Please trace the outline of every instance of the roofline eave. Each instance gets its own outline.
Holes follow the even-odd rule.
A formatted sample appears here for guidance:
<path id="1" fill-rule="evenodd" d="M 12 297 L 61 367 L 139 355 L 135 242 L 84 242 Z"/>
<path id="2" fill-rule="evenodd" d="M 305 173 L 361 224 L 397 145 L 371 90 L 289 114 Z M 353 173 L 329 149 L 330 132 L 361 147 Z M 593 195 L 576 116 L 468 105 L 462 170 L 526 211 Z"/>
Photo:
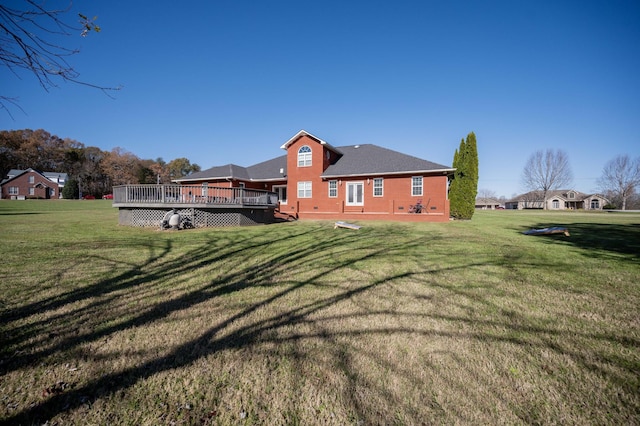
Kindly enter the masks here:
<path id="1" fill-rule="evenodd" d="M 286 181 L 286 178 L 272 178 L 258 179 L 250 178 L 248 179 L 230 176 L 223 177 L 213 176 L 204 178 L 188 179 L 176 179 L 171 181 L 175 183 L 180 183 L 188 181 L 201 182 L 212 180 L 236 180 L 248 182 L 269 182 Z"/>
<path id="2" fill-rule="evenodd" d="M 278 182 L 285 181 L 286 183 L 287 179 L 285 178 L 267 178 L 265 179 L 252 179 L 249 181 L 254 182 Z"/>
<path id="3" fill-rule="evenodd" d="M 352 174 L 322 174 L 321 178 L 325 179 L 326 178 L 353 177 L 381 176 L 386 176 L 391 175 L 398 176 L 396 175 L 419 174 L 441 174 L 448 175 L 452 173 L 457 169 L 450 169 L 424 170 L 411 170 L 407 171 L 387 172 L 364 173 Z"/>
<path id="4" fill-rule="evenodd" d="M 207 177 L 196 178 L 192 179 L 186 178 L 174 179 L 170 181 L 176 183 L 181 183 L 186 181 L 190 181 L 199 182 L 211 180 L 213 179 L 220 180 L 224 179 L 225 180 L 234 179 L 238 179 L 231 176 L 211 176 Z"/>

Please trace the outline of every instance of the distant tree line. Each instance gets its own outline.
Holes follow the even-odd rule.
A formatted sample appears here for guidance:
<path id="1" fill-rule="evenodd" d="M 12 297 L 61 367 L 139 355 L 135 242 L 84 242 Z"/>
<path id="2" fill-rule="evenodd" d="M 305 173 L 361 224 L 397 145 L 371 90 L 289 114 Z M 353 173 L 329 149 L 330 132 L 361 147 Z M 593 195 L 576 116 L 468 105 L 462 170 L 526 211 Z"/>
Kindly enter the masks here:
<path id="1" fill-rule="evenodd" d="M 61 138 L 41 129 L 37 130 L 23 130 L 0 131 L 0 180 L 4 179 L 11 169 L 23 170 L 29 168 L 44 172 L 54 172 L 67 173 L 69 177 L 67 184 L 72 191 L 67 190 L 62 194 L 67 198 L 77 198 L 80 191 L 85 195 L 101 196 L 112 191 L 112 186 L 124 184 L 169 183 L 173 180 L 201 170 L 200 166 L 192 163 L 186 158 L 177 158 L 167 163 L 162 158 L 152 159 L 140 159 L 135 155 L 121 148 L 115 148 L 110 151 L 104 151 L 96 147 L 86 146 L 82 143 L 68 138 Z"/>

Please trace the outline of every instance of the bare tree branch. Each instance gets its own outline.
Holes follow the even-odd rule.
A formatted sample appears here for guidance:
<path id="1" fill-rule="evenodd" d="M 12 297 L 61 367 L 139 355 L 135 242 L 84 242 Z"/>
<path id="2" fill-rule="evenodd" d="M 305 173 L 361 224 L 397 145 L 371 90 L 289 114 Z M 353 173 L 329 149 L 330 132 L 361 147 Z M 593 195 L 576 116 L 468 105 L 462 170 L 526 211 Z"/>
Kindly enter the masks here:
<path id="1" fill-rule="evenodd" d="M 634 195 L 638 186 L 640 186 L 640 157 L 633 160 L 627 155 L 619 155 L 607 163 L 603 170 L 602 175 L 598 181 L 598 186 L 603 192 L 612 194 L 622 202 L 621 210 L 626 210 L 627 200 Z"/>
<path id="2" fill-rule="evenodd" d="M 572 184 L 573 178 L 572 172 L 569 163 L 567 154 L 561 150 L 551 150 L 541 151 L 534 152 L 529 158 L 522 173 L 522 183 L 529 191 L 541 191 L 546 209 L 547 192 Z"/>
<path id="3" fill-rule="evenodd" d="M 98 89 L 106 93 L 120 89 L 120 87 L 106 87 L 79 80 L 79 74 L 66 59 L 80 52 L 78 49 L 66 47 L 62 43 L 63 39 L 76 33 L 84 37 L 91 32 L 100 32 L 100 27 L 95 24 L 95 19 L 90 19 L 82 14 L 78 14 L 78 20 L 71 25 L 64 17 L 71 12 L 72 1 L 63 9 L 46 9 L 44 1 L 40 4 L 33 0 L 24 0 L 25 6 L 21 9 L 0 4 L 0 65 L 6 66 L 18 79 L 22 71 L 30 72 L 46 92 L 57 85 L 57 81 L 66 81 Z M 0 107 L 10 114 L 8 103 L 17 106 L 17 99 L 6 96 L 0 96 Z"/>

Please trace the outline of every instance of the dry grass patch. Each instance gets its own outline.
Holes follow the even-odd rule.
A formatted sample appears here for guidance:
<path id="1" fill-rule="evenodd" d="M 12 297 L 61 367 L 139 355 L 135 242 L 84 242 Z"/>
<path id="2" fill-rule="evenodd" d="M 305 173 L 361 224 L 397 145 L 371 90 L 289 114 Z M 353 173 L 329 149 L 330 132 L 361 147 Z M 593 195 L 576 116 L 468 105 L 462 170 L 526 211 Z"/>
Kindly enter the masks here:
<path id="1" fill-rule="evenodd" d="M 546 215 L 491 212 L 476 215 L 473 221 L 444 224 L 363 223 L 361 231 L 337 230 L 329 222 L 303 222 L 261 227 L 164 232 L 117 227 L 114 211 L 99 203 L 90 208 L 80 204 L 47 212 L 41 216 L 78 214 L 75 224 L 32 239 L 24 223 L 36 221 L 41 215 L 6 215 L 13 222 L 11 238 L 0 235 L 2 251 L 10 260 L 11 272 L 2 284 L 1 421 L 14 424 L 341 424 L 528 423 L 615 424 L 636 422 L 639 414 L 638 256 L 633 249 L 638 234 L 636 217 Z M 575 239 L 524 237 L 519 231 L 542 223 L 542 219 L 579 225 Z M 614 231 L 624 230 L 630 239 L 611 246 L 580 235 L 580 230 L 605 223 Z M 42 252 L 42 267 L 34 268 L 19 259 Z M 57 257 L 47 250 L 52 244 L 63 252 Z M 19 204 L 34 209 L 43 204 Z"/>

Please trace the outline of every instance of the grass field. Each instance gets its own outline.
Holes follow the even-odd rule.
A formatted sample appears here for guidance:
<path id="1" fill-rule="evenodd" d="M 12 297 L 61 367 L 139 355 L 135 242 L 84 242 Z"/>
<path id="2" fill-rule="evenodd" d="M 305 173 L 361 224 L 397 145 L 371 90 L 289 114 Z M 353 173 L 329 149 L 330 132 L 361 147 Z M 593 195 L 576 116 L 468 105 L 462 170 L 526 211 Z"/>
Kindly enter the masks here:
<path id="1" fill-rule="evenodd" d="M 333 222 L 305 221 L 264 226 L 174 231 L 120 227 L 110 201 L 0 201 L 0 257 L 2 264 L 0 291 L 0 424 L 132 424 L 398 425 L 437 424 L 640 424 L 640 215 L 619 213 L 478 211 L 472 221 L 431 224 L 360 222 L 361 230 L 333 229 Z M 568 226 L 571 236 L 524 236 L 522 230 L 555 225 Z"/>

